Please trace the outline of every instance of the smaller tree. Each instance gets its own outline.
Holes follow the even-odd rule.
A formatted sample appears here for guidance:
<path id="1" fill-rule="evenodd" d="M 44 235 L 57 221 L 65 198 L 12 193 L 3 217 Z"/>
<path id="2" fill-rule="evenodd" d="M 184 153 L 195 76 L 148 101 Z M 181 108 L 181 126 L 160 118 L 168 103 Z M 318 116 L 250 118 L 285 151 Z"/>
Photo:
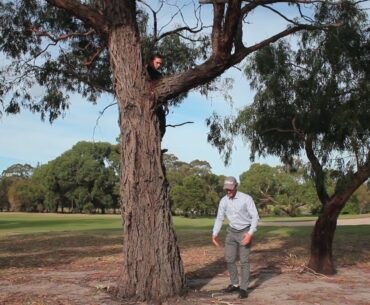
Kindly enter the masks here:
<path id="1" fill-rule="evenodd" d="M 10 211 L 10 204 L 8 194 L 9 190 L 13 183 L 14 183 L 20 179 L 20 178 L 12 176 L 8 177 L 6 176 L 4 176 L 0 178 L 0 210 L 3 211 Z"/>
<path id="2" fill-rule="evenodd" d="M 13 183 L 9 189 L 8 194 L 8 198 L 10 206 L 10 211 L 35 212 L 40 212 L 44 211 L 44 205 L 45 189 L 42 185 L 34 183 L 31 179 L 19 179 Z"/>
<path id="3" fill-rule="evenodd" d="M 67 210 L 73 212 L 95 212 L 99 211 L 103 213 L 108 209 L 112 209 L 115 211 L 119 204 L 117 188 L 118 182 L 116 158 L 117 151 L 116 147 L 108 143 L 96 143 L 80 142 L 51 162 L 36 169 L 33 178 L 34 180 L 44 184 L 47 190 L 45 197 L 45 205 L 49 211 Z"/>
<path id="4" fill-rule="evenodd" d="M 251 86 L 257 91 L 253 104 L 243 109 L 235 119 L 230 119 L 223 124 L 216 116 L 210 124 L 211 130 L 210 140 L 215 144 L 231 142 L 221 138 L 225 130 L 233 135 L 240 134 L 251 142 L 252 160 L 255 154 L 279 156 L 283 161 L 299 155 L 304 151 L 311 165 L 311 174 L 321 206 L 319 216 L 312 234 L 311 247 L 311 254 L 308 266 L 315 271 L 330 274 L 334 273 L 332 246 L 338 216 L 351 196 L 370 176 L 370 88 L 369 84 L 370 74 L 370 37 L 368 16 L 358 7 L 359 3 L 348 1 L 342 1 L 340 7 L 332 8 L 326 1 L 319 5 L 314 17 L 320 22 L 331 22 L 339 19 L 344 21 L 341 27 L 323 32 L 306 32 L 301 35 L 298 50 L 293 50 L 287 42 L 281 42 L 257 52 L 246 67 L 246 75 L 251 81 Z M 331 193 L 328 186 L 329 173 L 335 187 Z"/>
<path id="5" fill-rule="evenodd" d="M 17 163 L 17 164 L 12 165 L 3 171 L 2 174 L 3 177 L 8 177 L 13 176 L 11 177 L 29 178 L 31 177 L 34 169 L 31 165 L 27 164 L 21 164 Z"/>
<path id="6" fill-rule="evenodd" d="M 256 163 L 252 165 L 249 170 L 240 176 L 240 190 L 249 193 L 255 200 L 261 214 L 279 214 L 283 213 L 292 216 L 296 216 L 300 214 L 304 207 L 311 206 L 315 198 L 311 195 L 315 192 L 312 183 L 305 181 L 301 171 L 299 174 L 286 171 L 284 167 L 270 167 L 269 165 Z"/>
<path id="7" fill-rule="evenodd" d="M 170 193 L 171 195 L 171 209 L 174 214 L 182 214 L 193 217 L 199 215 L 206 215 L 215 214 L 217 210 L 217 205 L 219 200 L 223 193 L 222 186 L 219 177 L 211 172 L 211 167 L 209 163 L 205 161 L 195 160 L 188 163 L 179 161 L 177 157 L 173 155 L 164 155 L 164 163 L 166 167 L 168 180 L 171 187 Z"/>

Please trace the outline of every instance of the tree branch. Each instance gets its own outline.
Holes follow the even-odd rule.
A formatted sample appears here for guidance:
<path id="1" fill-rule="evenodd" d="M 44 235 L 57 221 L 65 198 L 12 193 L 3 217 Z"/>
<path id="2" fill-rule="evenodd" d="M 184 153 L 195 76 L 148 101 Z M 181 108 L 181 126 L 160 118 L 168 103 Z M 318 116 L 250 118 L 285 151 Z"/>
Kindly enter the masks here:
<path id="1" fill-rule="evenodd" d="M 231 51 L 233 46 L 234 38 L 235 38 L 239 23 L 242 18 L 241 11 L 241 0 L 231 0 L 228 5 L 226 13 L 224 26 L 223 37 L 223 51 L 227 53 L 228 55 Z"/>
<path id="2" fill-rule="evenodd" d="M 304 140 L 305 138 L 305 134 L 300 130 L 296 127 L 296 117 L 294 117 L 291 122 L 293 127 L 293 129 L 288 129 L 274 128 L 270 128 L 263 131 L 262 134 L 266 134 L 266 133 L 274 131 L 284 133 L 292 133 L 299 136 L 300 138 Z"/>
<path id="3" fill-rule="evenodd" d="M 51 5 L 65 10 L 77 18 L 81 20 L 93 28 L 97 31 L 103 33 L 108 33 L 108 29 L 109 25 L 106 19 L 96 10 L 76 0 L 45 0 Z"/>
<path id="4" fill-rule="evenodd" d="M 115 103 L 112 103 L 103 108 L 104 109 L 100 111 L 99 114 L 98 118 L 96 119 L 96 123 L 93 130 L 93 140 L 94 142 L 95 135 L 95 131 L 99 123 L 100 118 L 103 116 L 105 111 L 109 108 L 115 105 L 117 105 L 117 102 L 113 102 Z"/>
<path id="5" fill-rule="evenodd" d="M 33 32 L 38 36 L 45 37 L 47 37 L 55 43 L 59 42 L 60 41 L 65 40 L 71 37 L 75 37 L 86 36 L 93 34 L 95 31 L 92 29 L 87 32 L 81 33 L 83 32 L 75 32 L 62 35 L 56 38 L 52 36 L 47 32 L 43 31 L 41 31 L 38 29 L 33 27 L 33 28 L 29 29 Z"/>
<path id="6" fill-rule="evenodd" d="M 235 51 L 237 52 L 244 48 L 244 45 L 242 40 L 243 34 L 243 20 L 242 16 L 240 16 L 238 24 L 235 35 L 235 42 L 234 40 L 235 47 Z"/>
<path id="7" fill-rule="evenodd" d="M 299 23 L 295 21 L 288 18 L 280 12 L 272 7 L 267 5 L 260 5 L 263 7 L 270 10 L 281 17 L 282 18 L 290 23 L 295 25 L 299 25 Z"/>
<path id="8" fill-rule="evenodd" d="M 269 201 L 274 203 L 278 205 L 280 205 L 280 202 L 279 202 L 274 198 L 270 195 L 268 193 L 264 192 L 261 189 L 259 190 L 261 195 L 264 197 L 263 200 L 269 202 Z"/>
<path id="9" fill-rule="evenodd" d="M 156 37 L 156 42 L 166 37 L 167 36 L 174 35 L 172 34 L 177 34 L 183 31 L 187 31 L 194 34 L 197 33 L 201 32 L 204 28 L 202 27 L 199 29 L 195 30 L 188 27 L 181 27 L 168 32 L 164 33 L 157 38 Z"/>
<path id="10" fill-rule="evenodd" d="M 246 57 L 253 52 L 282 38 L 299 31 L 307 28 L 311 29 L 311 26 L 303 25 L 289 28 L 259 43 L 247 48 L 244 47 L 234 54 L 229 54 L 224 58 L 218 56 L 220 45 L 220 34 L 222 20 L 223 11 L 215 12 L 214 28 L 212 34 L 213 55 L 202 64 L 183 72 L 163 78 L 157 82 L 155 89 L 158 97 L 161 99 L 170 99 L 175 97 L 184 92 L 204 84 L 220 75 L 229 68 L 238 64 Z M 218 7 L 223 5 L 215 5 Z"/>
<path id="11" fill-rule="evenodd" d="M 312 136 L 307 136 L 307 137 L 304 144 L 305 148 L 306 154 L 312 166 L 312 168 L 315 174 L 315 185 L 317 193 L 319 199 L 323 205 L 326 205 L 329 199 L 328 193 L 327 193 L 325 185 L 325 174 L 323 170 L 322 166 L 319 161 L 315 155 L 313 148 L 313 141 Z"/>
<path id="12" fill-rule="evenodd" d="M 225 45 L 224 40 L 226 34 L 226 42 L 228 47 L 232 46 L 233 39 L 236 33 L 239 21 L 238 16 L 241 18 L 240 13 L 240 8 L 236 7 L 237 14 L 232 15 L 228 9 L 227 13 L 228 23 L 224 23 L 225 5 L 221 4 L 213 3 L 214 16 L 213 21 L 213 30 L 211 35 L 212 43 L 212 54 L 210 58 L 201 64 L 191 68 L 183 72 L 163 78 L 157 82 L 154 88 L 159 99 L 165 100 L 175 98 L 180 94 L 202 85 L 221 75 L 226 70 L 233 66 L 238 64 L 251 53 L 283 38 L 302 30 L 307 30 L 320 29 L 339 26 L 339 24 L 335 24 L 316 26 L 305 24 L 298 24 L 290 27 L 264 40 L 249 47 L 240 47 L 232 53 L 232 48 L 226 52 L 222 49 Z M 295 3 L 295 1 L 287 1 L 257 0 L 250 3 L 256 4 L 284 2 Z M 231 0 L 232 4 L 227 4 L 236 6 L 239 5 L 241 0 Z M 299 1 L 303 4 L 307 1 Z M 224 31 L 224 26 L 228 29 Z"/>
<path id="13" fill-rule="evenodd" d="M 327 3 L 330 3 L 330 1 L 326 0 L 253 0 L 255 1 L 251 1 L 242 8 L 241 12 L 243 16 L 248 14 L 250 12 L 257 7 L 261 5 L 265 5 L 279 3 L 303 4 Z M 331 2 L 333 4 L 337 4 L 336 0 Z"/>
<path id="14" fill-rule="evenodd" d="M 365 164 L 358 169 L 354 174 L 347 174 L 336 183 L 338 184 L 342 184 L 346 186 L 344 189 L 337 192 L 335 194 L 333 197 L 339 197 L 343 200 L 337 202 L 340 204 L 342 202 L 346 202 L 357 189 L 361 185 L 370 177 L 370 151 L 369 149 L 367 156 Z"/>
<path id="15" fill-rule="evenodd" d="M 162 1 L 159 8 L 156 10 L 155 10 L 148 4 L 144 1 L 143 0 L 137 0 L 144 5 L 152 12 L 153 18 L 153 36 L 155 41 L 157 41 L 158 31 L 158 24 L 157 15 L 158 13 L 162 8 L 164 4 L 164 2 Z"/>
<path id="16" fill-rule="evenodd" d="M 223 4 L 214 4 L 214 7 L 213 12 L 214 10 L 213 27 L 211 36 L 212 46 L 212 55 L 216 57 L 217 57 L 220 47 L 221 42 L 222 26 L 222 21 L 223 21 L 225 5 Z"/>
<path id="17" fill-rule="evenodd" d="M 182 8 L 180 8 L 175 5 L 173 5 L 177 8 L 177 12 L 171 16 L 170 20 L 160 28 L 159 32 L 160 32 L 171 23 L 176 16 L 180 14 L 181 16 L 181 12 Z M 185 6 L 184 4 L 183 8 Z M 183 19 L 183 16 L 182 17 Z"/>
<path id="18" fill-rule="evenodd" d="M 83 63 L 87 66 L 89 66 L 95 62 L 95 61 L 103 51 L 106 47 L 106 45 L 104 45 L 97 49 L 97 50 L 93 56 L 88 60 L 87 60 Z"/>
<path id="19" fill-rule="evenodd" d="M 48 50 L 49 47 L 57 45 L 59 41 L 63 41 L 68 39 L 69 38 L 73 37 L 88 36 L 94 33 L 96 31 L 92 30 L 83 33 L 81 32 L 75 32 L 62 35 L 58 37 L 54 37 L 47 32 L 46 31 L 42 31 L 34 27 L 33 27 L 29 29 L 31 30 L 30 31 L 36 34 L 36 36 L 44 37 L 48 37 L 54 43 L 49 43 L 46 47 L 31 58 L 25 62 L 26 64 L 32 60 L 35 59 Z"/>
<path id="20" fill-rule="evenodd" d="M 232 55 L 229 62 L 233 65 L 237 64 L 242 61 L 245 57 L 254 52 L 266 46 L 279 40 L 280 39 L 295 33 L 302 30 L 308 30 L 321 29 L 334 27 L 338 27 L 342 24 L 333 24 L 318 26 L 308 25 L 304 24 L 301 24 L 288 28 L 282 31 L 277 34 L 266 39 L 247 48 L 244 48 Z"/>
<path id="21" fill-rule="evenodd" d="M 200 37 L 199 39 L 193 38 L 188 37 L 179 33 L 177 33 L 177 35 L 185 40 L 187 40 L 193 42 L 201 42 L 203 41 Z M 204 28 L 206 28 L 205 26 Z"/>
<path id="22" fill-rule="evenodd" d="M 191 124 L 195 122 L 189 121 L 179 124 L 171 125 L 172 124 L 167 124 L 166 127 L 171 127 L 176 128 L 174 127 L 182 126 L 186 124 Z"/>

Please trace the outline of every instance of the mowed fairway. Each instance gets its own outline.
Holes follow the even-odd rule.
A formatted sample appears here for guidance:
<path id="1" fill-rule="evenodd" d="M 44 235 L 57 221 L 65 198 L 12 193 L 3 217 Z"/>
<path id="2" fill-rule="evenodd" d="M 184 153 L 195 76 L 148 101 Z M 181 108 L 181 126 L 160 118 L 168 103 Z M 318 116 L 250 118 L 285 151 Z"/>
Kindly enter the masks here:
<path id="1" fill-rule="evenodd" d="M 122 263 L 122 223 L 120 215 L 91 215 L 0 213 L 0 305 L 32 305 L 59 304 L 67 305 L 118 304 L 113 301 L 106 302 L 106 294 L 117 281 Z M 254 238 L 253 252 L 251 257 L 252 279 L 257 286 L 274 277 L 278 279 L 281 275 L 291 274 L 291 285 L 295 285 L 297 273 L 309 257 L 309 245 L 312 226 L 271 226 L 271 222 L 276 221 L 283 222 L 291 219 L 269 218 L 262 221 L 269 222 L 269 226 L 260 226 Z M 189 284 L 198 290 L 213 279 L 220 280 L 219 285 L 226 285 L 228 279 L 223 257 L 223 249 L 214 247 L 211 243 L 211 234 L 214 217 L 192 219 L 174 216 L 174 223 Z M 337 227 L 334 245 L 334 254 L 337 266 L 351 271 L 347 278 L 353 278 L 353 270 L 370 270 L 370 225 L 342 226 Z M 215 302 L 211 294 L 189 295 L 189 299 L 203 297 L 207 299 L 191 301 L 182 304 L 225 304 Z M 270 304 L 270 300 L 266 298 L 274 291 L 257 293 L 257 289 L 255 295 L 256 304 Z M 293 221 L 307 221 L 315 218 L 294 218 Z M 305 278 L 302 274 L 302 281 L 309 283 L 315 278 Z M 285 278 L 280 284 L 284 286 L 290 278 Z M 151 236 L 148 240 L 155 243 L 155 236 Z M 297 296 L 297 302 L 302 300 L 302 295 Z M 225 233 L 224 228 L 221 235 L 222 241 Z M 301 287 L 303 295 L 307 287 Z M 333 298 L 342 296 L 334 293 Z M 104 298 L 96 301 L 93 297 Z M 354 304 L 363 304 L 358 302 L 350 301 Z"/>
<path id="2" fill-rule="evenodd" d="M 0 213 L 0 241 L 3 245 L 0 251 L 0 257 L 6 261 L 7 256 L 20 255 L 20 252 L 15 253 L 6 246 L 8 241 L 12 248 L 19 244 L 26 243 L 27 245 L 18 249 L 25 253 L 42 250 L 36 248 L 38 243 L 33 244 L 31 240 L 40 239 L 49 241 L 43 246 L 48 248 L 57 245 L 55 250 L 63 248 L 64 243 L 78 244 L 81 252 L 86 245 L 86 251 L 90 251 L 88 245 L 94 244 L 95 247 L 111 246 L 117 249 L 122 249 L 122 221 L 120 215 L 100 215 L 66 214 L 13 213 Z M 288 253 L 291 263 L 303 263 L 308 257 L 309 244 L 312 226 L 294 226 L 295 222 L 312 221 L 316 217 L 274 218 L 262 218 L 262 222 L 269 226 L 259 226 L 254 238 L 254 249 L 270 249 L 276 252 Z M 338 260 L 345 264 L 350 264 L 370 259 L 370 226 L 362 225 L 358 226 L 338 226 L 335 237 L 334 248 L 335 254 Z M 212 247 L 210 239 L 214 220 L 214 217 L 200 218 L 194 218 L 174 217 L 174 226 L 179 239 L 180 247 L 184 249 L 196 249 L 200 247 Z M 223 228 L 221 235 L 221 241 L 225 233 Z M 288 226 L 280 226 L 284 221 Z M 274 226 L 274 221 L 278 221 L 278 225 Z"/>
<path id="3" fill-rule="evenodd" d="M 23 213 L 0 213 L 0 236 L 19 234 L 40 233 L 49 232 L 78 231 L 101 230 L 119 230 L 121 226 L 121 219 L 119 215 L 95 215 L 73 214 L 45 214 Z"/>

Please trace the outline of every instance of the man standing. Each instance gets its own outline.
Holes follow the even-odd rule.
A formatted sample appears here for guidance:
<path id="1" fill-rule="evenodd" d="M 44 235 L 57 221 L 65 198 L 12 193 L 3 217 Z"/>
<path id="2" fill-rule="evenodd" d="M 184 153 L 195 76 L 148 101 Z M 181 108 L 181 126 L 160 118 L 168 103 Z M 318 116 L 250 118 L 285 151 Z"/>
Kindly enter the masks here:
<path id="1" fill-rule="evenodd" d="M 163 61 L 162 56 L 158 54 L 155 54 L 151 56 L 149 64 L 147 67 L 147 71 L 151 80 L 158 80 L 162 77 L 162 73 L 158 70 L 162 67 Z M 156 109 L 156 114 L 158 118 L 159 122 L 159 126 L 161 138 L 162 139 L 166 131 L 166 115 L 168 112 L 168 105 L 167 101 L 164 101 L 159 104 Z"/>
<path id="2" fill-rule="evenodd" d="M 218 248 L 220 244 L 217 236 L 221 229 L 225 216 L 226 216 L 229 222 L 225 243 L 225 261 L 226 261 L 231 283 L 224 291 L 228 293 L 239 291 L 239 298 L 243 299 L 249 297 L 247 292 L 249 277 L 249 256 L 251 248 L 251 244 L 252 236 L 256 229 L 259 218 L 258 212 L 251 196 L 237 191 L 237 180 L 233 177 L 227 177 L 224 182 L 224 188 L 226 195 L 221 199 L 213 229 L 212 241 Z M 241 276 L 240 287 L 238 272 L 236 265 L 237 255 L 239 251 L 241 267 Z"/>

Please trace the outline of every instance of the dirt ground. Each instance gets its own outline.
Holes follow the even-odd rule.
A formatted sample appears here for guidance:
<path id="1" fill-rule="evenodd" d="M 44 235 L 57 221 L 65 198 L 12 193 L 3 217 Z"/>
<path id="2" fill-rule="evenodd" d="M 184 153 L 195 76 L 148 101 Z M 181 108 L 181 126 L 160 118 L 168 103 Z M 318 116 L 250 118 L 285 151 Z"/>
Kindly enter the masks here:
<path id="1" fill-rule="evenodd" d="M 266 305 L 370 305 L 370 262 L 366 259 L 346 266 L 346 260 L 338 260 L 338 273 L 330 277 L 314 274 L 305 269 L 303 263 L 308 258 L 299 256 L 299 249 L 292 252 L 286 249 L 281 241 L 258 244 L 254 245 L 251 257 L 251 275 L 248 300 L 239 300 L 236 294 L 224 294 L 219 291 L 230 283 L 223 259 L 223 251 L 210 245 L 204 245 L 204 239 L 210 236 L 202 234 L 193 234 L 193 245 L 200 245 L 195 247 L 190 247 L 185 244 L 180 246 L 187 274 L 189 291 L 186 297 L 169 300 L 165 305 L 234 305 L 243 304 Z M 118 300 L 113 295 L 121 264 L 121 248 L 119 235 L 99 236 L 94 237 L 81 235 L 72 236 L 66 233 L 57 235 L 34 236 L 20 240 L 15 236 L 0 240 L 0 305 L 122 305 L 145 304 Z M 354 255 L 369 258 L 369 245 L 356 250 Z M 343 249 L 348 252 L 355 249 L 337 248 L 337 255 Z"/>

